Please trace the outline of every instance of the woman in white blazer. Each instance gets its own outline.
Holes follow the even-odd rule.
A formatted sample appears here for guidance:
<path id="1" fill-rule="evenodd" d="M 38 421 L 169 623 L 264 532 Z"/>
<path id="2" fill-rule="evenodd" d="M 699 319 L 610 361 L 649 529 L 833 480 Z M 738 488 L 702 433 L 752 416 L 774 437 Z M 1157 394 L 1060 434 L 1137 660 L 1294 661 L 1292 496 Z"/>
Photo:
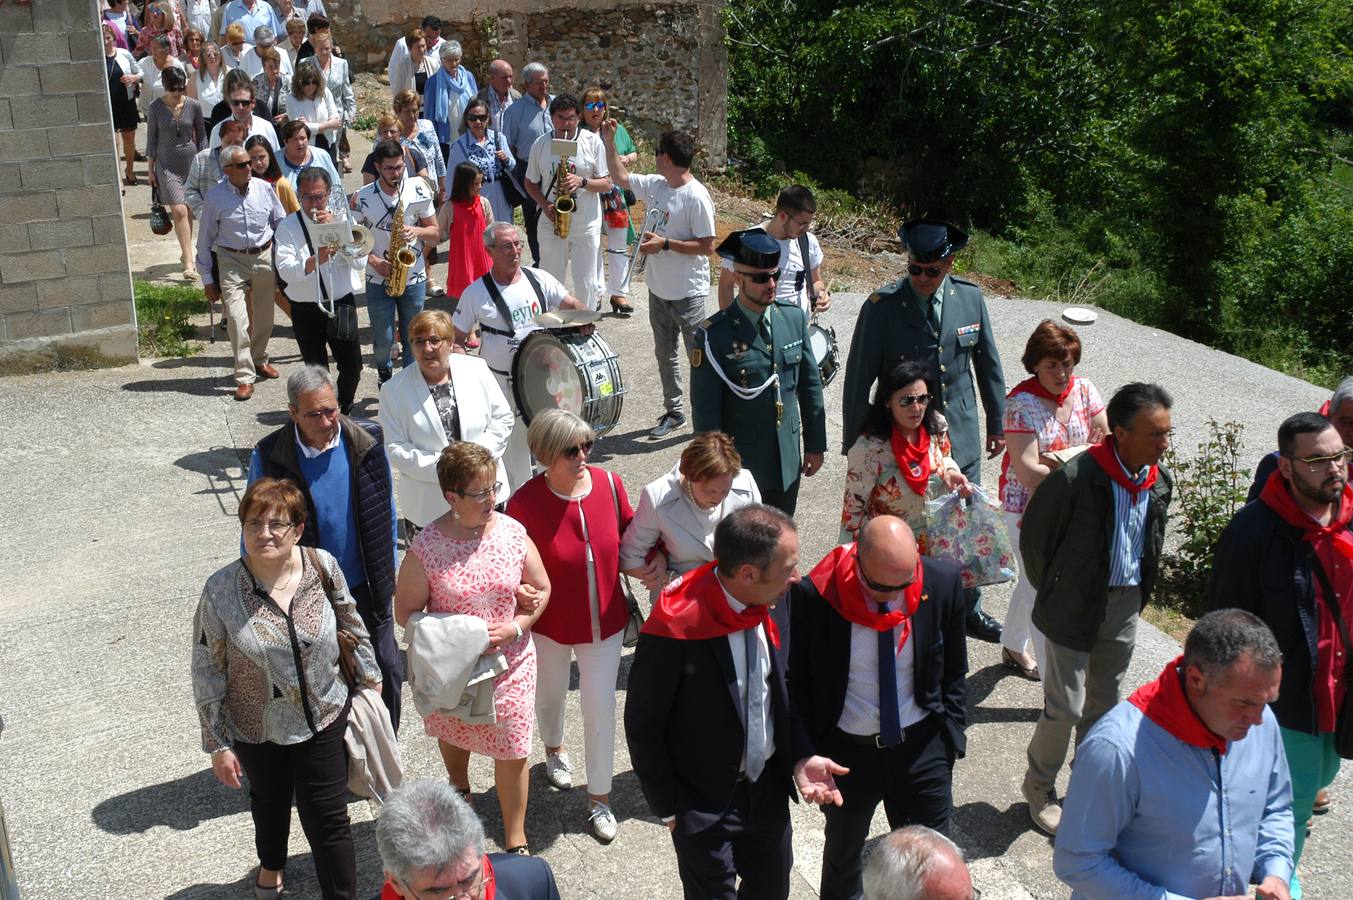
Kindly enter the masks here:
<path id="1" fill-rule="evenodd" d="M 744 469 L 731 437 L 721 432 L 706 432 L 696 435 L 682 453 L 679 463 L 667 474 L 644 487 L 634 516 L 623 536 L 620 551 L 621 571 L 643 581 L 650 591 L 661 589 L 672 578 L 713 560 L 714 531 L 719 522 L 733 510 L 762 501 L 752 473 Z"/>
<path id="2" fill-rule="evenodd" d="M 399 513 L 419 529 L 450 509 L 438 482 L 436 463 L 442 449 L 454 439 L 476 443 L 488 449 L 497 463 L 497 479 L 504 487 L 497 497 L 499 503 L 507 501 L 509 488 L 502 460 L 514 423 L 513 410 L 483 359 L 451 352 L 454 332 L 450 317 L 442 310 L 426 310 L 413 318 L 409 331 L 417 365 L 404 368 L 380 388 L 378 420 L 385 434 L 387 455 L 396 474 Z"/>

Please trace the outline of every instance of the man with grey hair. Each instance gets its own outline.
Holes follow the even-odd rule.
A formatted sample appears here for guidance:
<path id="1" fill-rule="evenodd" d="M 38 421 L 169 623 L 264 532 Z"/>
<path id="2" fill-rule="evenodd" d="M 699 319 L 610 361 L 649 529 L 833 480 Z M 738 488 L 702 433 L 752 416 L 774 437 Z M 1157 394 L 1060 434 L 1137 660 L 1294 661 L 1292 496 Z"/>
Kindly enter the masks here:
<path id="1" fill-rule="evenodd" d="M 1259 617 L 1239 609 L 1221 609 L 1200 618 L 1186 640 L 1183 654 L 1168 664 L 1157 679 L 1146 684 L 1100 719 L 1079 747 L 1055 843 L 1053 866 L 1057 877 L 1072 888 L 1072 900 L 1126 900 L 1167 897 L 1240 898 L 1257 884 L 1255 896 L 1269 900 L 1288 900 L 1293 868 L 1292 788 L 1278 722 L 1268 705 L 1278 698 L 1283 666 L 1277 640 Z"/>
<path id="2" fill-rule="evenodd" d="M 385 800 L 376 828 L 376 840 L 386 879 L 380 900 L 425 900 L 430 897 L 461 897 L 478 900 L 490 895 L 503 900 L 559 900 L 560 896 L 552 871 L 544 859 L 511 853 L 486 854 L 484 829 L 474 810 L 446 781 L 431 779 L 407 780 Z"/>
<path id="3" fill-rule="evenodd" d="M 540 266 L 540 249 L 538 239 L 538 224 L 541 214 L 540 208 L 527 193 L 525 186 L 529 154 L 534 143 L 554 126 L 548 110 L 553 97 L 549 93 L 549 70 L 540 62 L 530 62 L 523 68 L 524 92 L 502 116 L 502 130 L 516 163 L 511 178 L 514 187 L 522 197 L 521 204 L 533 265 Z"/>
<path id="4" fill-rule="evenodd" d="M 382 695 L 394 729 L 398 731 L 404 666 L 395 642 L 392 609 L 397 564 L 396 551 L 397 524 L 392 480 L 382 432 L 377 422 L 350 418 L 339 411 L 334 383 L 327 369 L 309 365 L 291 374 L 287 380 L 288 412 L 292 421 L 261 439 L 251 455 L 248 483 L 267 477 L 291 480 L 306 499 L 307 517 L 300 544 L 325 549 L 338 561 L 346 583 L 369 634 L 382 675 Z"/>
<path id="5" fill-rule="evenodd" d="M 867 859 L 863 873 L 863 895 L 866 900 L 973 900 L 974 893 L 972 881 L 959 848 L 943 834 L 921 825 L 910 825 L 896 830 L 881 839 Z"/>
<path id="6" fill-rule="evenodd" d="M 263 73 L 263 62 L 259 56 L 259 51 L 266 48 L 276 49 L 276 34 L 272 28 L 267 26 L 258 26 L 253 33 L 254 44 L 240 55 L 239 67 L 248 73 L 251 79 L 256 78 Z M 278 58 L 280 77 L 284 83 L 289 83 L 293 76 L 293 66 L 289 54 L 278 49 Z"/>
<path id="7" fill-rule="evenodd" d="M 504 115 L 514 102 L 521 97 L 521 93 L 513 85 L 513 69 L 511 64 L 503 58 L 492 60 L 488 68 L 488 83 L 478 93 L 477 97 L 488 105 L 490 113 L 490 124 L 493 130 L 504 133 Z"/>

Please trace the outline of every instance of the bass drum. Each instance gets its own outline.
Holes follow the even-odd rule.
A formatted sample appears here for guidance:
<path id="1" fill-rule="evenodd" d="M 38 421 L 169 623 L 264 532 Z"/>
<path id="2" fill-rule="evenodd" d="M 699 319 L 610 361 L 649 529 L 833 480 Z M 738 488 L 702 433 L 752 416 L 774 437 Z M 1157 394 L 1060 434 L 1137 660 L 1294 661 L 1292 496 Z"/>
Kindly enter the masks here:
<path id="1" fill-rule="evenodd" d="M 818 365 L 823 386 L 829 385 L 839 370 L 838 346 L 834 328 L 820 326 L 816 321 L 810 321 L 808 328 L 808 343 Z"/>
<path id="2" fill-rule="evenodd" d="M 536 414 L 552 408 L 561 408 L 576 414 L 589 423 L 599 437 L 618 424 L 626 391 L 617 356 L 597 331 L 584 337 L 575 329 L 535 330 L 523 340 L 513 362 L 513 395 L 523 420 L 528 425 Z"/>

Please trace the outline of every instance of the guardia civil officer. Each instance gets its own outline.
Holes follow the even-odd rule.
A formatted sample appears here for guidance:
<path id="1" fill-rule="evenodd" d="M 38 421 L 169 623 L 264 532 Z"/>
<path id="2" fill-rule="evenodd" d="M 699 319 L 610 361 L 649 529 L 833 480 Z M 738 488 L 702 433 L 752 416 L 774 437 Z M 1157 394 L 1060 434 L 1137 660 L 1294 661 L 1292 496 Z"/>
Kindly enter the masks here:
<path id="1" fill-rule="evenodd" d="M 953 457 L 971 483 L 981 484 L 981 447 L 975 391 L 980 391 L 986 418 L 986 452 L 991 459 L 1004 451 L 1003 417 L 1006 388 L 988 311 L 979 287 L 971 282 L 950 275 L 955 254 L 968 244 L 968 234 L 950 223 L 928 219 L 914 219 L 903 225 L 899 234 L 908 252 L 908 276 L 871 294 L 860 310 L 847 359 L 843 399 L 843 455 L 854 444 L 869 407 L 871 390 L 876 381 L 902 359 L 920 360 L 931 367 L 931 380 L 941 386 L 940 396 L 933 400 L 948 422 Z M 974 590 L 968 593 L 967 628 L 969 635 L 990 642 L 999 641 L 1001 625 L 981 610 L 979 593 Z"/>
<path id="2" fill-rule="evenodd" d="M 693 426 L 696 432 L 719 430 L 732 436 L 745 468 L 753 474 L 765 503 L 793 515 L 802 475 L 811 476 L 821 467 L 826 446 L 826 429 L 822 387 L 818 368 L 807 339 L 807 320 L 797 303 L 775 300 L 780 247 L 763 229 L 734 231 L 715 250 L 732 264 L 737 294 L 735 302 L 706 320 L 697 328 L 691 362 Z"/>

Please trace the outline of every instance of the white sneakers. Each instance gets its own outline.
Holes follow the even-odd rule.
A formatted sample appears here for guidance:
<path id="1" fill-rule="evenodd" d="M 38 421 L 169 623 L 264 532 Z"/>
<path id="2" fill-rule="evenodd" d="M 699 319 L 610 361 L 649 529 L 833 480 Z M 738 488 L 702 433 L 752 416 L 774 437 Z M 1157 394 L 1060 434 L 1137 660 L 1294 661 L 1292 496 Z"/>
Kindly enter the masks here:
<path id="1" fill-rule="evenodd" d="M 552 786 L 561 791 L 570 789 L 573 785 L 572 779 L 573 767 L 567 752 L 552 753 L 546 752 L 545 772 L 547 780 Z"/>
<path id="2" fill-rule="evenodd" d="M 616 836 L 618 828 L 617 822 L 609 805 L 592 800 L 591 808 L 588 817 L 588 823 L 591 831 L 596 838 L 604 843 L 610 843 Z"/>

